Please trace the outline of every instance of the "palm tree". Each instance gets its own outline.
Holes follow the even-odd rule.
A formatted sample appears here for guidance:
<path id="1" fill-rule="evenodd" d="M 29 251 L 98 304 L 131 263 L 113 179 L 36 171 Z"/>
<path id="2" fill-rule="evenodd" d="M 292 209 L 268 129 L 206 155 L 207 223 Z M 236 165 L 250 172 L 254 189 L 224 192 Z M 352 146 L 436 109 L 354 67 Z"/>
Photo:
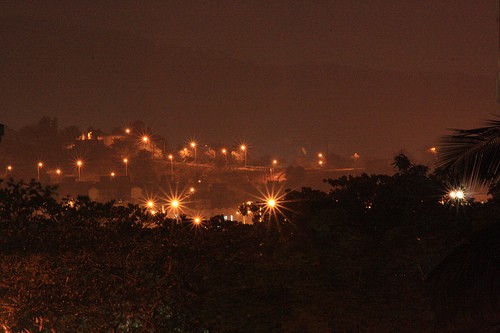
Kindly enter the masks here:
<path id="1" fill-rule="evenodd" d="M 441 328 L 448 326 L 448 332 L 466 332 L 471 331 L 498 332 L 500 328 L 500 303 L 498 299 L 500 264 L 500 225 L 498 217 L 493 213 L 486 222 L 487 227 L 473 235 L 460 246 L 453 250 L 432 272 L 427 281 L 430 293 L 431 306 L 438 321 L 447 322 Z M 439 166 L 464 180 L 480 184 L 489 185 L 491 193 L 500 191 L 500 117 L 486 122 L 484 127 L 467 130 L 455 130 L 454 134 L 444 137 L 441 141 L 441 146 L 439 152 Z"/>
<path id="2" fill-rule="evenodd" d="M 487 120 L 484 127 L 466 130 L 454 130 L 453 134 L 443 137 L 441 141 L 439 152 L 439 166 L 450 171 L 463 179 L 490 186 L 500 181 L 500 116 L 496 119 Z"/>

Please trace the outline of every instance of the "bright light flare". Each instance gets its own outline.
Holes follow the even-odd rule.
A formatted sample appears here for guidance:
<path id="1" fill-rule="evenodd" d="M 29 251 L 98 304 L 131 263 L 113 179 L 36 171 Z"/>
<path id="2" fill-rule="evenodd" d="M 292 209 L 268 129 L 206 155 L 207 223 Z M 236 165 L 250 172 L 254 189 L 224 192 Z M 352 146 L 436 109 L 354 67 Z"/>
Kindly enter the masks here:
<path id="1" fill-rule="evenodd" d="M 262 218 L 266 219 L 267 218 L 272 217 L 276 218 L 279 216 L 286 218 L 284 210 L 288 210 L 287 209 L 284 204 L 285 203 L 284 198 L 287 194 L 282 191 L 282 187 L 275 191 L 274 185 L 269 189 L 266 185 L 265 192 L 260 191 L 261 195 L 256 202 L 257 205 L 260 201 Z M 252 202 L 250 201 L 246 204 L 251 204 Z"/>
<path id="2" fill-rule="evenodd" d="M 158 202 L 158 198 L 154 195 L 148 195 L 144 197 L 143 197 L 141 201 L 141 205 L 146 208 L 147 212 L 154 215 L 155 214 L 159 211 L 158 206 L 159 208 Z"/>
<path id="3" fill-rule="evenodd" d="M 466 192 L 466 187 L 462 185 L 460 186 L 451 186 L 445 191 L 445 195 L 442 198 L 440 202 L 441 203 L 443 204 L 448 203 L 452 205 L 467 205 L 469 202 L 468 198 L 470 194 L 467 190 Z M 467 188 L 471 188 L 469 187 L 467 186 Z"/>
<path id="4" fill-rule="evenodd" d="M 276 200 L 273 198 L 269 198 L 266 203 L 267 203 L 267 206 L 271 209 L 273 209 L 276 205 Z"/>
<path id="5" fill-rule="evenodd" d="M 451 190 L 449 193 L 449 195 L 450 199 L 455 200 L 463 200 L 465 198 L 465 194 L 463 190 L 459 189 L 457 190 Z"/>
<path id="6" fill-rule="evenodd" d="M 192 216 L 190 228 L 196 232 L 196 231 L 204 226 L 206 222 L 206 218 L 200 213 L 196 213 L 196 214 Z"/>

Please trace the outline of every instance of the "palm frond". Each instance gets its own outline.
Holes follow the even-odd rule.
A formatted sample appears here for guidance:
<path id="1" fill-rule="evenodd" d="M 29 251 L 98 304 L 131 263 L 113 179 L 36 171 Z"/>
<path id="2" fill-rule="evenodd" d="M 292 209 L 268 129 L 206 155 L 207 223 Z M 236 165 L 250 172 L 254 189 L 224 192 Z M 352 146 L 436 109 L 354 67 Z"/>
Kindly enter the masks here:
<path id="1" fill-rule="evenodd" d="M 448 169 L 459 176 L 468 180 L 477 181 L 484 184 L 490 184 L 500 181 L 500 118 L 489 120 L 486 122 L 484 127 L 466 130 L 456 129 L 453 134 L 446 136 L 441 139 L 439 153 L 439 166 L 444 169 Z"/>

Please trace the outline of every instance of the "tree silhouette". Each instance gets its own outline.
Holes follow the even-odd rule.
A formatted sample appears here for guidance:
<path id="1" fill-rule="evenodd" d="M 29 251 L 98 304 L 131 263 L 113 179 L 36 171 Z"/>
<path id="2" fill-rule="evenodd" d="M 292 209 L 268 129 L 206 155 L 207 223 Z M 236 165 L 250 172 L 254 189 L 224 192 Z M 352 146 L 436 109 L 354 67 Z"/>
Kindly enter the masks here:
<path id="1" fill-rule="evenodd" d="M 439 153 L 439 166 L 452 172 L 467 180 L 474 181 L 490 185 L 500 181 L 500 118 L 487 120 L 484 127 L 466 130 L 456 129 L 453 134 L 443 137 L 441 141 Z"/>
<path id="2" fill-rule="evenodd" d="M 440 145 L 438 166 L 453 175 L 467 182 L 489 185 L 494 200 L 488 203 L 494 214 L 482 216 L 482 222 L 487 227 L 472 235 L 470 239 L 450 253 L 433 271 L 428 279 L 428 283 L 431 297 L 431 306 L 437 322 L 441 329 L 445 328 L 449 331 L 456 332 L 474 331 L 497 332 L 500 326 L 498 294 L 498 276 L 500 240 L 498 234 L 500 225 L 498 218 L 498 192 L 500 177 L 500 119 L 491 119 L 486 122 L 484 127 L 466 130 L 454 130 L 453 134 L 443 137 Z"/>

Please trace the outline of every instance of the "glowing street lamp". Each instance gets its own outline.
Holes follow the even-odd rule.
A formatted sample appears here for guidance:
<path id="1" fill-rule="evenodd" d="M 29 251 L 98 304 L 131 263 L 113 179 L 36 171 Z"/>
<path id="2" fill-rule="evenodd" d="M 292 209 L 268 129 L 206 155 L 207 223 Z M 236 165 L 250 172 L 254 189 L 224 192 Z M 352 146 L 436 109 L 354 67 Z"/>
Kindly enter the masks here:
<path id="1" fill-rule="evenodd" d="M 178 209 L 180 205 L 180 204 L 179 200 L 175 199 L 173 199 L 170 203 L 170 205 L 174 215 L 176 223 L 178 223 Z"/>
<path id="2" fill-rule="evenodd" d="M 131 132 L 130 128 L 126 128 L 125 131 L 125 132 L 128 136 Z"/>
<path id="3" fill-rule="evenodd" d="M 115 172 L 112 171 L 110 174 L 111 180 L 113 180 L 116 175 Z"/>
<path id="4" fill-rule="evenodd" d="M 221 151 L 221 152 L 224 156 L 225 160 L 226 167 L 228 162 L 227 155 L 227 150 L 226 148 L 222 148 Z"/>
<path id="5" fill-rule="evenodd" d="M 274 170 L 278 163 L 278 162 L 275 158 L 272 162 L 271 171 L 271 180 L 274 181 Z"/>
<path id="6" fill-rule="evenodd" d="M 194 161 L 196 164 L 197 158 L 197 145 L 195 141 L 192 141 L 190 144 L 191 147 L 194 151 Z"/>
<path id="7" fill-rule="evenodd" d="M 146 206 L 150 213 L 154 215 L 155 213 L 156 215 L 156 212 L 154 208 L 155 208 L 156 204 L 153 200 L 150 200 L 146 201 Z"/>
<path id="8" fill-rule="evenodd" d="M 13 169 L 12 165 L 8 165 L 6 168 L 6 174 L 10 174 L 11 173 Z"/>
<path id="9" fill-rule="evenodd" d="M 41 162 L 40 161 L 37 165 L 37 180 L 40 181 L 40 170 L 43 166 L 43 163 Z"/>
<path id="10" fill-rule="evenodd" d="M 168 158 L 170 161 L 170 172 L 172 176 L 173 174 L 173 154 L 169 154 L 168 157 Z"/>
<path id="11" fill-rule="evenodd" d="M 269 198 L 266 203 L 268 208 L 271 209 L 273 209 L 276 205 L 276 200 L 273 198 Z"/>
<path id="12" fill-rule="evenodd" d="M 247 149 L 246 145 L 242 144 L 240 147 L 240 149 L 244 154 L 244 165 L 246 169 L 247 166 Z"/>
<path id="13" fill-rule="evenodd" d="M 81 160 L 77 160 L 76 163 L 78 170 L 78 181 L 82 180 L 81 179 L 81 168 L 83 165 L 83 161 Z"/>
<path id="14" fill-rule="evenodd" d="M 128 176 L 128 158 L 124 158 L 123 161 L 123 162 L 125 165 L 125 176 Z"/>

